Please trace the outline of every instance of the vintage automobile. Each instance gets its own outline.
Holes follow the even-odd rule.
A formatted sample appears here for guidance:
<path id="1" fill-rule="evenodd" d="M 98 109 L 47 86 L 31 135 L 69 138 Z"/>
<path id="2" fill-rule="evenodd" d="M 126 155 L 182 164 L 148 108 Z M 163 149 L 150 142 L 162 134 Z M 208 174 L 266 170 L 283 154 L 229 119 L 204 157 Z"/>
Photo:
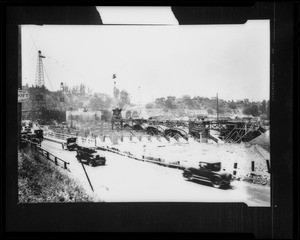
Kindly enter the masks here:
<path id="1" fill-rule="evenodd" d="M 27 147 L 29 142 L 27 141 L 28 139 L 28 135 L 27 137 L 28 132 L 26 131 L 21 131 L 21 148 L 23 148 Z"/>
<path id="2" fill-rule="evenodd" d="M 194 168 L 192 167 L 184 169 L 183 173 L 183 177 L 187 180 L 198 180 L 208 182 L 210 182 L 214 187 L 219 188 L 227 188 L 229 187 L 232 180 L 232 175 L 228 173 L 223 169 L 221 169 L 221 162 L 215 162 L 211 163 L 207 162 L 199 162 L 199 168 Z"/>
<path id="3" fill-rule="evenodd" d="M 79 162 L 86 163 L 91 166 L 101 165 L 105 165 L 106 161 L 105 152 L 100 150 L 96 150 L 98 149 L 94 147 L 92 148 L 77 146 L 77 153 L 76 158 L 77 158 Z"/>
<path id="4" fill-rule="evenodd" d="M 37 130 L 34 130 L 35 135 L 36 133 L 37 138 L 39 138 L 41 142 L 42 140 L 43 142 L 43 130 L 39 129 L 35 129 Z"/>
<path id="5" fill-rule="evenodd" d="M 35 143 L 40 146 L 41 146 L 41 142 L 42 142 L 40 138 L 39 139 L 35 133 L 27 133 L 26 136 L 27 136 L 27 140 L 29 140 L 31 142 Z"/>
<path id="6" fill-rule="evenodd" d="M 75 137 L 70 137 L 68 138 L 67 138 L 65 143 L 62 143 L 62 148 L 64 149 L 68 149 L 69 151 L 74 150 L 76 150 L 77 146 L 78 146 L 76 142 L 77 138 Z"/>

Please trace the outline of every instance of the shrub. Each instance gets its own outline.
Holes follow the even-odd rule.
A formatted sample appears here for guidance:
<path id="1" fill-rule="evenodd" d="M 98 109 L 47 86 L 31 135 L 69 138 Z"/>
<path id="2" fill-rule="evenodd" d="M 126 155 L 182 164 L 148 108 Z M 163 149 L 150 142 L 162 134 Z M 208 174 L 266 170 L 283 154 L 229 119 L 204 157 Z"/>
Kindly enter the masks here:
<path id="1" fill-rule="evenodd" d="M 95 196 L 91 196 L 87 194 L 83 187 L 82 187 L 65 172 L 66 170 L 61 171 L 54 165 L 41 156 L 37 155 L 27 148 L 18 153 L 18 194 L 19 202 L 25 203 L 48 202 L 88 202 L 95 201 Z"/>

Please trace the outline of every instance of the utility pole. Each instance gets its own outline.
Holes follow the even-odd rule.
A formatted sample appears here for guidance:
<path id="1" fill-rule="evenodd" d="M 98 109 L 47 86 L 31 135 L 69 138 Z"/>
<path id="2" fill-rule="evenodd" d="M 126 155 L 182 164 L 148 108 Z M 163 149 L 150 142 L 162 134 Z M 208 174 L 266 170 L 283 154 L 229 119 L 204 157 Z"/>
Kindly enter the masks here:
<path id="1" fill-rule="evenodd" d="M 21 46 L 22 48 L 21 41 L 21 26 L 19 26 L 18 29 L 18 89 L 22 89 L 22 69 L 21 52 Z M 22 111 L 22 103 L 20 102 L 17 103 L 18 108 L 17 113 L 18 118 L 17 120 L 18 128 L 17 126 L 18 136 L 18 141 L 17 141 L 19 145 L 19 150 L 21 147 L 21 133 Z"/>
<path id="2" fill-rule="evenodd" d="M 80 161 L 86 176 L 88 180 L 90 186 L 93 192 L 94 192 L 94 190 L 91 182 L 89 178 L 85 168 L 82 162 L 81 163 L 81 158 Z"/>
<path id="3" fill-rule="evenodd" d="M 66 111 L 65 95 L 65 86 L 63 82 L 62 81 L 60 87 L 62 98 L 61 96 L 61 101 L 63 104 L 63 111 L 65 111 L 65 120 L 63 121 L 67 122 Z"/>
<path id="4" fill-rule="evenodd" d="M 217 123 L 219 123 L 219 112 L 218 99 L 218 92 L 217 94 L 217 98 L 216 96 L 217 104 Z"/>

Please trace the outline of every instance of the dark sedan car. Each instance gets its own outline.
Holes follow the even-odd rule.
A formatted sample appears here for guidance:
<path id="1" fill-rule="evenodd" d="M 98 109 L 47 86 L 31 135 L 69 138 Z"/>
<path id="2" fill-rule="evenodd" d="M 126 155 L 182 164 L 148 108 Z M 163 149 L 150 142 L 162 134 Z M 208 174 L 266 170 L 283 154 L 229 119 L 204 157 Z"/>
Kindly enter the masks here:
<path id="1" fill-rule="evenodd" d="M 222 188 L 222 187 L 226 188 L 230 186 L 230 182 L 232 181 L 232 175 L 228 173 L 223 170 L 221 170 L 221 162 L 210 163 L 206 162 L 199 162 L 199 168 L 195 168 L 191 167 L 184 170 L 183 175 L 184 178 L 188 180 L 198 180 L 202 181 L 209 182 L 215 187 L 218 188 Z"/>
<path id="2" fill-rule="evenodd" d="M 77 158 L 79 162 L 86 163 L 93 167 L 97 165 L 105 165 L 106 161 L 105 152 L 100 150 L 97 150 L 97 148 L 90 148 L 79 146 L 77 146 L 77 153 L 76 158 Z"/>
<path id="3" fill-rule="evenodd" d="M 69 151 L 74 150 L 76 150 L 77 146 L 77 142 L 76 144 L 77 138 L 75 137 L 71 137 L 67 138 L 65 143 L 62 143 L 62 148 L 65 149 L 65 148 L 69 150 Z"/>

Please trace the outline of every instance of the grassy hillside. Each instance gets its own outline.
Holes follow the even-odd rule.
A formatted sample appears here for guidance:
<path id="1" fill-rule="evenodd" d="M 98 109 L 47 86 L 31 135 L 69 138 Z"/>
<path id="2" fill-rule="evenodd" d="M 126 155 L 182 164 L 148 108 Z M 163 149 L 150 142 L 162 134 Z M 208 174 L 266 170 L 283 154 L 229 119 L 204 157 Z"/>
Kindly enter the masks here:
<path id="1" fill-rule="evenodd" d="M 96 200 L 96 197 L 89 194 L 77 183 L 67 171 L 56 166 L 52 163 L 48 161 L 43 157 L 33 154 L 29 149 L 18 152 L 18 194 L 19 202 L 24 203 L 56 202 L 91 202 Z"/>

